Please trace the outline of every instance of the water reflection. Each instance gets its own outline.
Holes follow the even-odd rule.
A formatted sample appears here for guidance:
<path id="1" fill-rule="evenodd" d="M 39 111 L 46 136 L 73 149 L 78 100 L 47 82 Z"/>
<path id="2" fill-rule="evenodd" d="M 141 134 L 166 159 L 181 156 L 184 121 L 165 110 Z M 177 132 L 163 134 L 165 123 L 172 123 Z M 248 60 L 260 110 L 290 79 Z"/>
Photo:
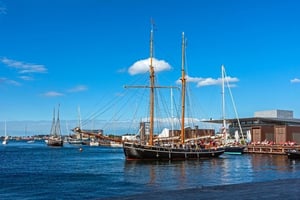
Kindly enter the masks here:
<path id="1" fill-rule="evenodd" d="M 231 184 L 249 182 L 257 182 L 270 180 L 300 177 L 300 161 L 290 161 L 286 156 L 253 154 L 254 155 L 248 154 L 244 155 L 223 155 L 219 158 L 203 160 L 187 161 L 156 161 L 152 162 L 134 161 L 125 161 L 124 174 L 124 178 L 130 182 L 137 182 L 145 187 L 165 189 L 175 188 L 179 189 L 193 187 L 214 185 Z"/>
<path id="2" fill-rule="evenodd" d="M 253 175 L 253 170 L 251 162 L 249 155 L 226 155 L 226 157 L 223 157 L 220 169 L 221 173 L 220 174 L 220 184 L 221 184 L 241 183 L 246 182 L 252 182 L 253 180 L 252 173 Z"/>
<path id="3" fill-rule="evenodd" d="M 295 159 L 297 160 L 291 159 L 293 160 L 289 160 L 289 169 L 291 172 L 298 173 L 296 172 L 300 171 L 300 160 Z"/>

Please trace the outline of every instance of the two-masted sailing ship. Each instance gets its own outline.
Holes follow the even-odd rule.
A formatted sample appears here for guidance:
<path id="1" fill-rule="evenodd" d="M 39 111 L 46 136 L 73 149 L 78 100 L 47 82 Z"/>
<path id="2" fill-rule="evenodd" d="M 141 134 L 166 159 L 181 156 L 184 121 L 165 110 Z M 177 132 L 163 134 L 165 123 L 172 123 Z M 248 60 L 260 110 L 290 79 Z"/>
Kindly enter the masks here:
<path id="1" fill-rule="evenodd" d="M 144 141 L 134 142 L 124 142 L 123 147 L 126 160 L 184 160 L 205 158 L 209 158 L 218 157 L 224 153 L 224 149 L 216 147 L 211 148 L 203 147 L 195 145 L 186 145 L 185 140 L 185 102 L 186 79 L 185 70 L 185 41 L 184 32 L 182 35 L 182 52 L 181 87 L 181 109 L 181 126 L 180 139 L 179 143 L 175 143 L 168 146 L 161 145 L 154 143 L 154 111 L 155 89 L 160 87 L 155 85 L 155 73 L 152 61 L 153 61 L 153 28 L 151 28 L 150 41 L 150 63 L 149 67 L 150 75 L 150 86 L 146 86 L 150 89 L 150 98 L 149 139 L 148 143 Z"/>
<path id="2" fill-rule="evenodd" d="M 52 124 L 49 137 L 47 141 L 47 145 L 50 146 L 63 146 L 63 139 L 61 133 L 60 123 L 59 114 L 59 107 L 58 110 L 57 119 L 55 119 L 55 108 L 53 112 L 53 117 Z"/>

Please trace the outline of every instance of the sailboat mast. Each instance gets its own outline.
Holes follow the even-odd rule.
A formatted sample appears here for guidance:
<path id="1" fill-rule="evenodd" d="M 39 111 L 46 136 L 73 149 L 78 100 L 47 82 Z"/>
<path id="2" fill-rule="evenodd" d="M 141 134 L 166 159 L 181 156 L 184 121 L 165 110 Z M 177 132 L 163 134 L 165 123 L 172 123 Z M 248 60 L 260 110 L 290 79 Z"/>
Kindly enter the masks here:
<path id="1" fill-rule="evenodd" d="M 185 66 L 185 42 L 184 31 L 182 34 L 182 70 L 181 68 L 182 78 L 181 76 L 182 88 L 181 97 L 182 103 L 181 101 L 182 106 L 181 129 L 181 143 L 182 145 L 185 141 L 185 131 L 184 127 L 185 121 L 185 98 L 186 82 L 184 66 Z"/>
<path id="2" fill-rule="evenodd" d="M 5 122 L 5 137 L 7 137 L 7 130 L 6 119 Z"/>
<path id="3" fill-rule="evenodd" d="M 229 88 L 229 92 L 231 99 L 234 110 L 238 124 L 240 132 L 241 132 L 242 138 L 244 141 L 244 136 L 242 128 L 240 122 L 239 117 L 237 111 L 236 105 L 234 100 L 229 84 L 227 79 L 226 81 L 227 87 Z M 223 67 L 224 77 L 227 77 L 224 65 Z"/>
<path id="4" fill-rule="evenodd" d="M 81 116 L 80 106 L 78 106 L 78 126 L 81 130 L 82 127 L 82 123 Z"/>
<path id="5" fill-rule="evenodd" d="M 174 109 L 173 106 L 174 108 L 173 101 L 173 90 L 171 87 L 170 91 L 171 90 L 170 100 L 171 104 L 171 129 L 172 137 L 174 134 L 174 114 L 173 113 Z"/>
<path id="6" fill-rule="evenodd" d="M 222 84 L 222 113 L 223 125 L 222 129 L 224 130 L 222 130 L 223 132 L 225 145 L 227 141 L 226 142 L 227 138 L 226 124 L 225 113 L 225 81 L 224 66 L 223 64 L 221 68 Z"/>
<path id="7" fill-rule="evenodd" d="M 150 67 L 149 65 L 150 71 L 150 115 L 149 140 L 149 145 L 153 145 L 153 139 L 154 121 L 154 92 L 155 82 L 154 84 L 155 76 L 153 64 L 153 22 L 152 24 L 150 38 Z"/>
<path id="8" fill-rule="evenodd" d="M 54 133 L 55 131 L 55 107 L 53 110 L 53 115 L 52 124 L 50 132 L 51 137 Z"/>
<path id="9" fill-rule="evenodd" d="M 59 111 L 60 105 L 58 105 L 58 109 L 57 118 L 55 126 L 55 135 L 57 136 L 61 136 L 60 122 L 59 115 Z"/>

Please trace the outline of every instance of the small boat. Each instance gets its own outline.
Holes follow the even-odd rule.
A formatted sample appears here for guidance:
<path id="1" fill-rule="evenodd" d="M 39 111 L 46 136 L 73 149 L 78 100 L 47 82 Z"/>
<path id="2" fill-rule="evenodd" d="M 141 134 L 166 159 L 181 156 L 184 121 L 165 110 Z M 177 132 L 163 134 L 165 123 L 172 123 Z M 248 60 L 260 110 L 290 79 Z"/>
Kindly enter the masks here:
<path id="1" fill-rule="evenodd" d="M 4 136 L 4 140 L 2 142 L 3 145 L 6 145 L 7 144 L 9 139 L 8 139 L 7 135 L 5 138 Z"/>
<path id="2" fill-rule="evenodd" d="M 72 137 L 68 138 L 67 142 L 70 144 L 75 145 L 82 145 L 83 143 L 82 139 L 70 138 Z"/>
<path id="3" fill-rule="evenodd" d="M 54 136 L 52 136 L 48 138 L 48 142 L 47 145 L 50 146 L 63 146 L 63 141 L 60 137 Z"/>
<path id="4" fill-rule="evenodd" d="M 154 139 L 154 99 L 155 101 L 154 92 L 154 88 L 158 88 L 161 86 L 154 86 L 155 79 L 154 68 L 152 64 L 153 46 L 153 28 L 152 26 L 150 37 L 150 63 L 149 67 L 150 77 L 150 86 L 146 87 L 150 89 L 150 107 L 149 134 L 149 138 L 148 142 L 144 141 L 136 142 L 123 142 L 123 148 L 126 160 L 185 160 L 207 158 L 214 158 L 219 156 L 224 153 L 224 149 L 216 147 L 204 149 L 205 148 L 187 148 L 185 141 L 185 120 L 185 97 L 186 81 L 186 77 L 184 69 L 185 57 L 185 43 L 184 32 L 182 35 L 182 54 L 181 85 L 182 89 L 181 90 L 181 123 L 180 140 L 179 144 L 173 143 L 169 146 L 165 146 L 157 144 L 155 144 Z"/>
<path id="5" fill-rule="evenodd" d="M 112 137 L 106 136 L 102 134 L 96 133 L 90 130 L 81 130 L 80 127 L 76 127 L 72 130 L 75 132 L 80 134 L 89 136 L 90 139 L 88 140 L 83 140 L 82 139 L 83 145 L 96 146 L 103 146 L 118 147 L 122 147 L 122 140 L 119 138 Z"/>
<path id="6" fill-rule="evenodd" d="M 98 140 L 94 138 L 92 138 L 89 143 L 89 146 L 99 146 L 100 145 Z"/>
<path id="7" fill-rule="evenodd" d="M 110 141 L 109 146 L 111 147 L 118 148 L 122 148 L 123 146 L 124 145 L 120 142 Z"/>
<path id="8" fill-rule="evenodd" d="M 63 146 L 63 139 L 61 135 L 60 122 L 59 115 L 59 111 L 58 109 L 57 121 L 55 118 L 55 110 L 54 108 L 53 119 L 53 120 L 49 137 L 46 143 L 47 143 L 48 146 Z"/>
<path id="9" fill-rule="evenodd" d="M 239 145 L 228 145 L 224 146 L 225 153 L 228 154 L 243 154 L 244 152 L 245 146 Z"/>
<path id="10" fill-rule="evenodd" d="M 30 144 L 35 142 L 35 140 L 28 140 L 27 143 Z"/>
<path id="11" fill-rule="evenodd" d="M 300 159 L 300 151 L 299 150 L 291 149 L 292 150 L 288 150 L 286 153 L 289 159 Z"/>
<path id="12" fill-rule="evenodd" d="M 5 133 L 4 140 L 3 138 L 2 144 L 5 145 L 8 143 L 9 138 L 7 134 L 6 125 L 6 120 L 5 123 Z"/>

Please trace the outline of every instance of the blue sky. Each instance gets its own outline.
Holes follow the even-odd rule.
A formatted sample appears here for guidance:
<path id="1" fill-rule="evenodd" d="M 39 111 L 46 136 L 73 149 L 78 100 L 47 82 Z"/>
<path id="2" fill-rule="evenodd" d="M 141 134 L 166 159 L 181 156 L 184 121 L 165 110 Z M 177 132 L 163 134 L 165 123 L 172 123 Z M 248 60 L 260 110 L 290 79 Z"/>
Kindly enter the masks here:
<path id="1" fill-rule="evenodd" d="M 95 111 L 105 106 L 107 101 L 111 101 L 124 92 L 124 85 L 132 83 L 140 74 L 133 75 L 131 66 L 149 58 L 149 50 L 150 18 L 155 21 L 154 52 L 155 58 L 166 66 L 163 71 L 158 73 L 162 84 L 172 85 L 180 78 L 181 56 L 181 33 L 185 32 L 187 43 L 186 55 L 187 59 L 186 66 L 191 88 L 195 94 L 199 111 L 198 119 L 221 118 L 221 88 L 217 80 L 221 75 L 221 64 L 225 66 L 227 75 L 236 80 L 235 87 L 231 88 L 240 117 L 251 117 L 255 111 L 275 109 L 293 110 L 295 118 L 300 118 L 300 53 L 300 6 L 298 1 L 254 0 L 193 0 L 189 1 L 171 0 L 160 1 L 132 0 L 123 1 L 119 0 L 40 0 L 0 0 L 0 98 L 0 121 L 51 120 L 53 108 L 60 104 L 60 118 L 66 120 L 76 120 L 78 116 L 78 107 L 80 107 L 82 118 L 87 118 Z M 112 116 L 98 116 L 102 121 Z M 234 117 L 228 111 L 228 117 Z"/>

